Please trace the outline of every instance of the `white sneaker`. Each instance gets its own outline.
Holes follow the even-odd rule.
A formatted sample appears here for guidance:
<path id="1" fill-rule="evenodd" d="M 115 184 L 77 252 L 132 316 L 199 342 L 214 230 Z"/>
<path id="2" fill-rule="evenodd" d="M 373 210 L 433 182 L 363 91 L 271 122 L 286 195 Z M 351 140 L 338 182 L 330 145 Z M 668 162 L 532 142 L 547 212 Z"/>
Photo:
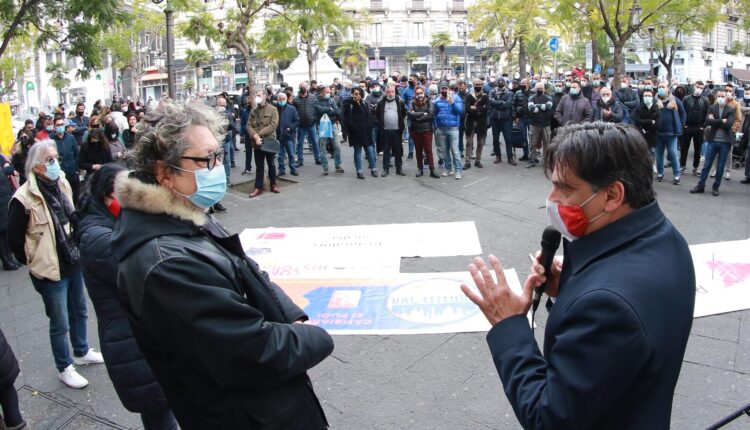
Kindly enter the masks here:
<path id="1" fill-rule="evenodd" d="M 85 387 L 89 384 L 88 380 L 79 374 L 75 369 L 74 365 L 70 365 L 58 374 L 59 379 L 66 385 L 72 388 L 80 389 Z"/>
<path id="2" fill-rule="evenodd" d="M 725 180 L 729 181 L 731 176 L 730 175 L 730 171 L 728 170 L 726 170 L 725 175 Z"/>
<path id="3" fill-rule="evenodd" d="M 652 168 L 654 174 L 657 173 L 658 173 L 657 170 L 657 168 L 655 164 L 654 165 L 653 163 Z"/>
<path id="4" fill-rule="evenodd" d="M 450 170 L 452 171 L 443 171 L 441 175 L 444 177 L 446 177 L 454 174 L 454 171 Z"/>
<path id="5" fill-rule="evenodd" d="M 89 349 L 87 353 L 82 357 L 74 357 L 74 364 L 81 366 L 91 364 L 99 364 L 104 363 L 104 360 L 102 354 L 98 352 L 93 349 Z"/>
<path id="6" fill-rule="evenodd" d="M 458 180 L 462 179 L 462 173 L 460 172 L 456 172 L 455 175 L 455 179 Z"/>
<path id="7" fill-rule="evenodd" d="M 710 175 L 711 178 L 715 178 L 716 176 L 716 170 L 715 171 L 714 169 Z"/>

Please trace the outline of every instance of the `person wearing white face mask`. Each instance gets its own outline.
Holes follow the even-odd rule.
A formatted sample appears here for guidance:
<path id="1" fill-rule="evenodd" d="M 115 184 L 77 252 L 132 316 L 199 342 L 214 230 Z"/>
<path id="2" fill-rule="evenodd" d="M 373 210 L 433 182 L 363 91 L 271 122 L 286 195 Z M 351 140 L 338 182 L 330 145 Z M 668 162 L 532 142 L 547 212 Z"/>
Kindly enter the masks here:
<path id="1" fill-rule="evenodd" d="M 56 143 L 50 140 L 37 142 L 31 147 L 26 163 L 26 175 L 28 179 L 15 193 L 9 205 L 8 222 L 8 240 L 10 248 L 17 260 L 28 266 L 32 283 L 35 289 L 42 297 L 50 324 L 49 333 L 53 356 L 59 379 L 71 388 L 84 388 L 89 382 L 75 370 L 74 364 L 81 365 L 104 363 L 101 354 L 88 347 L 86 330 L 87 308 L 79 259 L 79 252 L 73 238 L 71 219 L 75 210 L 72 190 L 61 167 Z M 68 336 L 73 347 L 73 357 L 70 352 Z"/>
<path id="2" fill-rule="evenodd" d="M 615 91 L 613 95 L 624 107 L 624 116 L 623 123 L 633 124 L 632 116 L 640 104 L 640 101 L 638 95 L 630 86 L 630 78 L 627 76 L 621 76 L 620 88 Z"/>
<path id="3" fill-rule="evenodd" d="M 537 258 L 520 296 L 509 289 L 499 260 L 491 254 L 488 265 L 478 256 L 468 267 L 476 288 L 463 284 L 460 289 L 479 307 L 492 327 L 485 337 L 505 392 L 522 428 L 628 429 L 633 428 L 669 428 L 674 394 L 692 323 L 695 300 L 695 274 L 688 244 L 660 209 L 654 193 L 648 147 L 634 127 L 600 122 L 562 127 L 545 156 L 545 169 L 553 182 L 546 204 L 550 224 L 563 235 L 564 261 L 556 261 L 546 274 Z M 539 348 L 527 317 L 534 288 L 545 282 L 547 295 L 556 299 L 549 306 L 543 349 Z M 659 264 L 654 266 L 653 257 L 659 255 Z"/>
<path id="4" fill-rule="evenodd" d="M 271 192 L 278 194 L 280 191 L 277 185 L 276 168 L 274 159 L 278 153 L 271 153 L 263 150 L 262 146 L 263 140 L 269 138 L 276 139 L 276 131 L 279 121 L 279 117 L 277 109 L 266 101 L 265 92 L 259 89 L 256 93 L 256 106 L 251 113 L 247 125 L 247 132 L 252 140 L 256 168 L 255 189 L 249 196 L 251 198 L 257 197 L 263 193 L 264 183 L 264 163 L 267 164 Z"/>
<path id="5" fill-rule="evenodd" d="M 600 91 L 601 100 L 598 101 L 594 107 L 593 121 L 598 121 L 618 123 L 623 121 L 624 114 L 622 105 L 612 97 L 612 93 L 610 89 L 604 86 Z"/>
<path id="6" fill-rule="evenodd" d="M 323 329 L 304 322 L 309 318 L 243 251 L 238 234 L 231 234 L 205 211 L 226 193 L 226 182 L 221 164 L 222 151 L 218 141 L 224 137 L 223 120 L 215 110 L 196 104 L 164 103 L 159 112 L 147 113 L 137 147 L 133 155 L 134 171 L 120 174 L 116 180 L 115 195 L 121 206 L 120 218 L 112 234 L 112 250 L 119 263 L 118 289 L 137 343 L 163 389 L 175 417 L 182 428 L 237 429 L 268 427 L 271 416 L 275 428 L 326 429 L 326 420 L 306 372 L 327 357 L 333 350 L 333 340 Z M 252 126 L 251 136 L 256 136 L 259 130 Z M 266 100 L 262 104 L 277 112 Z"/>
<path id="7" fill-rule="evenodd" d="M 716 92 L 716 103 L 710 107 L 706 122 L 710 129 L 707 133 L 706 139 L 707 141 L 705 161 L 698 184 L 689 192 L 693 194 L 703 193 L 714 160 L 718 155 L 717 168 L 719 174 L 715 175 L 715 179 L 712 189 L 713 196 L 719 196 L 719 188 L 721 184 L 722 176 L 731 147 L 733 137 L 731 133 L 732 125 L 736 117 L 736 109 L 726 103 L 726 93 L 723 89 Z"/>
<path id="8" fill-rule="evenodd" d="M 650 90 L 644 90 L 642 96 L 642 102 L 632 115 L 634 125 L 639 128 L 647 143 L 652 153 L 652 158 L 655 157 L 655 148 L 657 141 L 659 124 L 661 124 L 661 111 L 654 102 L 653 92 Z"/>
<path id="9" fill-rule="evenodd" d="M 666 82 L 659 82 L 655 102 L 661 111 L 661 123 L 659 127 L 659 133 L 657 141 L 656 152 L 657 181 L 662 182 L 664 177 L 664 151 L 666 150 L 668 154 L 673 172 L 673 185 L 679 185 L 681 172 L 678 153 L 678 140 L 683 132 L 686 116 L 682 102 L 670 93 Z"/>

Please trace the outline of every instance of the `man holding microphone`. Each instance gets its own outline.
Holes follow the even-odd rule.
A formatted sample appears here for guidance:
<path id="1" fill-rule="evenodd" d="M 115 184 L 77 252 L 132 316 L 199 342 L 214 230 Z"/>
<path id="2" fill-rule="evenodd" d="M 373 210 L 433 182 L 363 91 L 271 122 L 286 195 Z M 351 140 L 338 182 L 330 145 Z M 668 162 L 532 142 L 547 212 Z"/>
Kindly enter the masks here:
<path id="1" fill-rule="evenodd" d="M 521 425 L 527 429 L 669 429 L 674 391 L 691 327 L 695 296 L 695 276 L 687 243 L 662 212 L 655 200 L 648 147 L 636 129 L 614 124 L 597 122 L 563 127 L 545 155 L 544 167 L 554 184 L 546 202 L 550 222 L 563 236 L 564 263 L 554 263 L 546 277 L 541 264 L 535 264 L 520 297 L 509 289 L 499 260 L 489 256 L 490 269 L 479 256 L 469 267 L 478 292 L 462 284 L 462 291 L 480 308 L 493 327 L 487 334 L 487 341 L 506 394 Z M 532 291 L 544 283 L 550 299 L 542 356 L 526 317 L 532 302 Z"/>

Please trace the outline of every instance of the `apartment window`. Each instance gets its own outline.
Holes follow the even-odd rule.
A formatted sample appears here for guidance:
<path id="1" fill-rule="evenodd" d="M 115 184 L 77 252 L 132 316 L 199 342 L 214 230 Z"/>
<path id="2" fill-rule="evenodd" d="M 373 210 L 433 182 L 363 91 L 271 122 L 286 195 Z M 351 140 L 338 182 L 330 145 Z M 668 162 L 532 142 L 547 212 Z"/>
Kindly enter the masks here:
<path id="1" fill-rule="evenodd" d="M 50 64 L 54 63 L 54 54 L 51 52 L 47 52 L 46 55 L 46 64 Z"/>
<path id="2" fill-rule="evenodd" d="M 728 30 L 727 28 L 727 46 L 731 47 L 734 41 L 734 33 L 733 29 L 729 28 Z"/>
<path id="3" fill-rule="evenodd" d="M 711 67 L 712 65 L 712 60 L 708 59 L 704 60 L 704 66 L 707 67 Z"/>
<path id="4" fill-rule="evenodd" d="M 424 0 L 412 0 L 412 10 L 425 10 L 425 4 Z"/>
<path id="5" fill-rule="evenodd" d="M 212 66 L 202 67 L 203 73 L 203 78 L 211 78 L 212 76 Z"/>
<path id="6" fill-rule="evenodd" d="M 383 4 L 383 0 L 371 0 L 371 10 L 381 11 L 384 10 Z"/>
<path id="7" fill-rule="evenodd" d="M 413 27 L 414 31 L 413 36 L 414 37 L 416 41 L 423 41 L 425 37 L 424 28 L 424 23 L 422 22 L 415 22 Z"/>
<path id="8" fill-rule="evenodd" d="M 56 62 L 62 64 L 63 64 L 62 53 L 62 51 L 58 51 L 56 54 Z"/>
<path id="9" fill-rule="evenodd" d="M 704 46 L 708 47 L 712 47 L 713 45 L 713 34 L 714 33 L 710 32 L 704 35 Z"/>
<path id="10" fill-rule="evenodd" d="M 464 0 L 453 0 L 453 10 L 456 11 L 460 11 L 465 10 L 465 7 Z"/>

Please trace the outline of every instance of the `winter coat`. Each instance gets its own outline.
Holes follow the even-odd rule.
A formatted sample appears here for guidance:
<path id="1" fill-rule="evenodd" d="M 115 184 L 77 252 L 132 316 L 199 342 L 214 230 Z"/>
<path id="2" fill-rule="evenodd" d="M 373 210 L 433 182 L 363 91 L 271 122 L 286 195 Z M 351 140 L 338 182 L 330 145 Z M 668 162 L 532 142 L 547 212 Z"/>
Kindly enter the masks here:
<path id="1" fill-rule="evenodd" d="M 588 99 L 580 95 L 574 97 L 568 94 L 563 96 L 555 111 L 554 116 L 555 120 L 562 126 L 570 124 L 576 124 L 588 122 L 591 122 L 593 115 L 591 103 Z"/>
<path id="2" fill-rule="evenodd" d="M 276 130 L 279 123 L 279 117 L 277 108 L 267 102 L 264 106 L 256 106 L 251 113 L 246 126 L 247 133 L 251 136 L 257 134 L 264 138 L 269 137 L 276 138 Z"/>
<path id="3" fill-rule="evenodd" d="M 315 125 L 317 117 L 315 107 L 317 103 L 317 98 L 308 92 L 306 96 L 304 97 L 299 96 L 295 97 L 292 103 L 297 110 L 300 120 L 299 127 L 305 128 Z"/>
<path id="4" fill-rule="evenodd" d="M 56 134 L 51 135 L 51 138 L 56 142 L 58 154 L 62 159 L 60 163 L 62 171 L 70 178 L 78 175 L 78 165 L 79 151 L 77 143 L 71 134 L 65 133 L 61 137 Z"/>
<path id="5" fill-rule="evenodd" d="M 634 113 L 631 116 L 635 125 L 641 130 L 650 148 L 656 146 L 658 134 L 658 129 L 661 123 L 661 111 L 654 103 L 649 109 L 645 104 L 641 103 Z"/>
<path id="6" fill-rule="evenodd" d="M 535 92 L 529 99 L 527 108 L 533 104 L 534 108 L 528 110 L 528 115 L 530 119 L 530 124 L 536 126 L 549 127 L 551 124 L 553 112 L 552 107 L 553 107 L 552 98 L 546 94 L 538 95 Z"/>
<path id="7" fill-rule="evenodd" d="M 502 89 L 495 88 L 489 93 L 490 115 L 491 120 L 498 121 L 511 121 L 514 115 L 513 112 L 513 100 L 514 96 L 513 93 L 506 88 Z"/>
<path id="8" fill-rule="evenodd" d="M 15 171 L 14 167 L 4 155 L 0 154 L 0 231 L 6 231 L 8 222 L 8 206 L 14 192 L 14 189 L 8 176 L 12 175 Z"/>
<path id="9" fill-rule="evenodd" d="M 639 106 L 639 97 L 632 88 L 628 87 L 629 88 L 621 88 L 616 91 L 613 95 L 630 113 L 634 112 Z"/>
<path id="10" fill-rule="evenodd" d="M 532 94 L 530 90 L 524 91 L 520 89 L 514 93 L 513 104 L 514 118 L 525 118 L 528 114 L 528 99 Z"/>
<path id="11" fill-rule="evenodd" d="M 681 101 L 672 95 L 668 95 L 666 99 L 662 100 L 658 97 L 654 97 L 654 101 L 662 112 L 661 118 L 662 120 L 659 129 L 659 135 L 670 136 L 681 136 L 686 118 L 685 111 Z"/>
<path id="12" fill-rule="evenodd" d="M 707 97 L 702 96 L 696 97 L 693 95 L 687 95 L 682 101 L 686 116 L 685 124 L 687 127 L 698 128 L 704 127 L 706 118 L 708 114 L 709 105 Z"/>
<path id="13" fill-rule="evenodd" d="M 616 123 L 622 123 L 624 116 L 624 110 L 621 104 L 613 98 L 611 98 L 608 104 L 601 100 L 594 105 L 593 117 L 593 121 L 600 121 Z M 603 110 L 609 109 L 611 112 L 609 117 L 605 119 L 603 116 Z"/>
<path id="14" fill-rule="evenodd" d="M 297 128 L 299 125 L 300 120 L 296 109 L 293 105 L 287 104 L 283 107 L 277 107 L 279 115 L 279 124 L 277 130 L 277 135 L 280 140 L 296 139 Z"/>
<path id="15" fill-rule="evenodd" d="M 351 97 L 343 101 L 342 110 L 342 118 L 341 122 L 342 132 L 346 131 L 348 138 L 349 145 L 352 147 L 366 147 L 372 144 L 372 139 L 373 117 L 368 106 L 365 102 L 361 101 L 357 103 Z"/>
<path id="16" fill-rule="evenodd" d="M 404 132 L 405 126 L 406 108 L 403 101 L 396 96 L 392 103 L 396 103 L 397 107 L 397 117 L 399 129 L 400 134 Z M 390 103 L 388 102 L 387 97 L 383 97 L 376 107 L 376 113 L 375 118 L 377 118 L 378 124 L 379 129 L 383 129 L 384 125 L 385 107 L 386 103 Z"/>
<path id="17" fill-rule="evenodd" d="M 84 134 L 88 131 L 89 117 L 84 115 L 80 117 L 76 116 L 70 119 L 71 122 L 75 127 L 72 133 L 73 136 L 79 146 L 82 144 L 84 138 Z"/>
<path id="18" fill-rule="evenodd" d="M 182 429 L 300 429 L 321 430 L 327 427 L 324 413 L 313 390 L 307 371 L 327 357 L 333 351 L 333 340 L 325 330 L 313 325 L 293 323 L 307 320 L 307 315 L 244 253 L 238 234 L 230 235 L 216 221 L 157 183 L 153 177 L 130 178 L 126 171 L 118 176 L 115 193 L 123 209 L 112 236 L 112 249 L 119 262 L 118 289 L 138 344 L 167 396 L 170 406 Z"/>
<path id="19" fill-rule="evenodd" d="M 95 144 L 88 144 L 84 143 L 79 154 L 78 168 L 81 169 L 86 170 L 86 177 L 90 176 L 94 172 L 93 165 L 97 164 L 102 165 L 113 161 L 113 157 L 108 142 L 100 142 Z M 104 145 L 104 150 L 100 147 Z"/>
<path id="20" fill-rule="evenodd" d="M 365 99 L 365 104 L 369 107 L 371 116 L 373 120 L 373 125 L 375 126 L 379 125 L 377 118 L 375 114 L 378 103 L 385 97 L 382 91 L 376 94 L 374 93 L 369 93 Z"/>
<path id="21" fill-rule="evenodd" d="M 316 124 L 319 123 L 323 115 L 327 114 L 332 123 L 339 120 L 339 109 L 336 103 L 333 98 L 329 98 L 319 97 L 317 103 L 315 107 L 316 115 Z"/>
<path id="22" fill-rule="evenodd" d="M 489 99 L 488 95 L 484 93 L 480 93 L 479 97 L 474 93 L 468 93 L 464 99 L 464 103 L 466 115 L 466 120 L 474 121 L 486 126 L 487 114 L 489 107 Z M 470 109 L 471 106 L 476 106 L 474 110 Z"/>
<path id="23" fill-rule="evenodd" d="M 727 135 L 731 136 L 732 127 L 736 119 L 737 113 L 736 109 L 726 104 L 719 116 L 719 104 L 713 104 L 709 110 L 709 114 L 713 114 L 713 119 L 706 118 L 706 124 L 711 127 L 707 133 L 706 141 L 713 141 L 717 133 L 717 129 L 723 129 Z M 722 121 L 726 119 L 726 124 Z"/>
<path id="24" fill-rule="evenodd" d="M 425 103 L 421 106 L 416 103 L 416 100 L 412 103 L 411 108 L 407 113 L 410 119 L 410 132 L 422 132 L 433 131 L 434 109 L 433 103 L 428 98 Z"/>
<path id="25" fill-rule="evenodd" d="M 162 411 L 168 408 L 165 395 L 136 343 L 127 315 L 118 297 L 117 286 L 118 263 L 112 251 L 111 240 L 115 219 L 102 203 L 90 201 L 81 206 L 87 206 L 83 212 L 78 212 L 79 219 L 76 232 L 81 258 L 82 271 L 88 293 L 97 315 L 98 331 L 100 346 L 108 373 L 119 399 L 127 410 L 138 413 Z"/>
<path id="26" fill-rule="evenodd" d="M 0 388 L 8 387 L 14 383 L 20 371 L 16 358 L 1 329 L 0 332 Z"/>
<path id="27" fill-rule="evenodd" d="M 446 128 L 459 127 L 460 125 L 464 110 L 463 102 L 461 98 L 458 94 L 453 94 L 453 103 L 451 104 L 446 98 L 439 96 L 434 100 L 435 118 L 435 126 L 438 128 Z"/>

